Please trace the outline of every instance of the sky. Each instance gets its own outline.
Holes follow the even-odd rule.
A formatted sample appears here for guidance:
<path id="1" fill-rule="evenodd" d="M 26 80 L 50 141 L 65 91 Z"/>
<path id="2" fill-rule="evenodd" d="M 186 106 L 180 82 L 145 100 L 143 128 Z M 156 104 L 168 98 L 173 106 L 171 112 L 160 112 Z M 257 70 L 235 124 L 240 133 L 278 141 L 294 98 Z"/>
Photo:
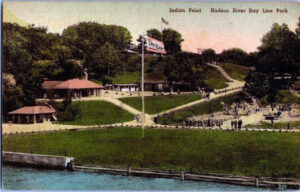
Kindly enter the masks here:
<path id="1" fill-rule="evenodd" d="M 116 2 L 99 2 L 95 1 L 85 2 L 76 1 L 72 2 L 60 2 L 56 1 L 42 2 L 35 1 L 33 2 L 11 1 L 2 3 L 10 14 L 3 12 L 3 22 L 8 21 L 11 15 L 27 23 L 39 26 L 47 26 L 50 32 L 60 33 L 69 26 L 84 21 L 93 21 L 105 24 L 121 25 L 127 28 L 131 33 L 134 44 L 139 35 L 145 33 L 147 29 L 155 28 L 161 30 L 161 20 L 162 16 L 170 25 L 163 24 L 162 28 L 171 28 L 176 30 L 181 33 L 184 40 L 182 44 L 182 49 L 186 51 L 197 52 L 197 48 L 202 49 L 213 48 L 218 54 L 224 50 L 237 47 L 249 52 L 255 51 L 260 44 L 263 35 L 267 33 L 275 22 L 280 24 L 285 23 L 295 32 L 300 14 L 300 2 L 294 2 L 209 2 Z M 210 8 L 219 9 L 228 9 L 229 13 L 212 13 Z M 233 13 L 233 8 L 240 9 L 244 9 L 245 13 Z M 184 9 L 186 12 L 170 12 L 170 9 Z M 288 13 L 277 13 L 276 8 L 281 9 L 286 9 Z M 196 9 L 201 9 L 201 12 L 189 12 L 189 8 Z M 259 13 L 249 13 L 250 8 L 259 10 Z M 272 13 L 263 13 L 262 9 L 274 10 Z"/>

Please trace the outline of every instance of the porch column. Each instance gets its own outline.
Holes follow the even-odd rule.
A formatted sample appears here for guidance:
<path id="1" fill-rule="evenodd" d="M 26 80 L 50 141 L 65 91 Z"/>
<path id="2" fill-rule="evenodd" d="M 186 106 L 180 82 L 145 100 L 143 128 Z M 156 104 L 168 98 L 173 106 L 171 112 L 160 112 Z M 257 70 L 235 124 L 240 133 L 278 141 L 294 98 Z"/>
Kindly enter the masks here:
<path id="1" fill-rule="evenodd" d="M 36 124 L 36 114 L 33 114 L 33 123 Z"/>
<path id="2" fill-rule="evenodd" d="M 15 115 L 13 113 L 12 118 L 12 123 L 14 123 Z"/>
<path id="3" fill-rule="evenodd" d="M 27 124 L 29 124 L 29 115 L 26 115 Z"/>
<path id="4" fill-rule="evenodd" d="M 21 116 L 22 115 L 18 114 L 18 122 L 20 125 L 21 121 Z"/>
<path id="5" fill-rule="evenodd" d="M 82 96 L 82 90 L 80 88 L 80 99 Z"/>

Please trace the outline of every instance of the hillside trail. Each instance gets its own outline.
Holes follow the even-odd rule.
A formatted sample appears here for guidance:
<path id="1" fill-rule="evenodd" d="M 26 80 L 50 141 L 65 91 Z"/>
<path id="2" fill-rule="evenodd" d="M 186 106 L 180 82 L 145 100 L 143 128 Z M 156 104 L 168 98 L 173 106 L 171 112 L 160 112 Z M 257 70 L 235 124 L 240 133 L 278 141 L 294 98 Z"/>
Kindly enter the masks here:
<path id="1" fill-rule="evenodd" d="M 205 64 L 216 68 L 220 71 L 220 72 L 226 79 L 230 81 L 231 82 L 227 82 L 228 85 L 229 86 L 223 89 L 220 90 L 229 89 L 233 89 L 237 87 L 241 87 L 242 85 L 242 88 L 245 84 L 245 82 L 236 80 L 237 79 L 234 79 L 228 75 L 222 67 L 216 64 L 216 62 L 212 62 L 214 63 L 207 63 Z"/>
<path id="2" fill-rule="evenodd" d="M 155 123 L 153 120 L 154 117 L 164 114 L 168 113 L 188 107 L 204 102 L 210 101 L 217 98 L 221 97 L 241 91 L 245 83 L 246 82 L 239 81 L 232 78 L 225 72 L 223 68 L 213 63 L 212 64 L 208 63 L 206 64 L 217 68 L 225 78 L 229 80 L 228 87 L 218 90 L 221 93 L 211 93 L 209 99 L 205 98 L 192 102 L 173 108 L 166 111 L 151 115 L 146 113 L 145 114 L 145 124 L 150 125 L 154 125 Z M 131 107 L 117 99 L 109 98 L 104 97 L 106 100 L 118 106 L 119 106 L 125 110 L 132 113 L 136 115 L 141 113 L 141 112 Z M 134 121 L 129 122 L 125 123 L 129 125 L 134 125 L 137 123 L 135 119 Z"/>

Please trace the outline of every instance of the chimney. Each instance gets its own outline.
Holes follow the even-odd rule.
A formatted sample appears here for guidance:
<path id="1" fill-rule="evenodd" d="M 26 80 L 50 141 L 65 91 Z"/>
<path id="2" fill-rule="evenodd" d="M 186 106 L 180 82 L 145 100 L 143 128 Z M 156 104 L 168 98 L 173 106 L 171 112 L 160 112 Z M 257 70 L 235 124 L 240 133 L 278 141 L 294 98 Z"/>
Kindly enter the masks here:
<path id="1" fill-rule="evenodd" d="M 84 68 L 84 71 L 83 71 L 85 75 L 85 79 L 88 80 L 88 77 L 87 68 Z"/>

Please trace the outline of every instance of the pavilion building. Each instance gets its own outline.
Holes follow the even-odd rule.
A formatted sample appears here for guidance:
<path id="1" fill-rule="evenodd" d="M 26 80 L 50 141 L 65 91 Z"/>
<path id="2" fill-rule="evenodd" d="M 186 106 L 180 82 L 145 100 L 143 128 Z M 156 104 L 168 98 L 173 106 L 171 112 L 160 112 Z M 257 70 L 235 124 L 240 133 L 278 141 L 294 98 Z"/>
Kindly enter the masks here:
<path id="1" fill-rule="evenodd" d="M 13 122 L 11 123 L 28 124 L 32 124 L 39 123 L 48 122 L 56 120 L 55 113 L 56 112 L 55 109 L 50 106 L 26 106 L 13 111 L 12 111 L 8 113 L 10 117 L 9 116 L 9 121 Z"/>
<path id="2" fill-rule="evenodd" d="M 61 81 L 44 81 L 42 84 L 42 89 L 46 90 L 46 94 L 50 94 L 51 93 L 55 95 L 60 98 L 64 97 L 67 94 L 69 94 L 74 98 L 88 97 L 92 96 L 99 97 L 101 93 L 101 90 L 104 89 L 104 86 L 95 83 L 86 79 L 69 79 L 71 80 Z"/>

